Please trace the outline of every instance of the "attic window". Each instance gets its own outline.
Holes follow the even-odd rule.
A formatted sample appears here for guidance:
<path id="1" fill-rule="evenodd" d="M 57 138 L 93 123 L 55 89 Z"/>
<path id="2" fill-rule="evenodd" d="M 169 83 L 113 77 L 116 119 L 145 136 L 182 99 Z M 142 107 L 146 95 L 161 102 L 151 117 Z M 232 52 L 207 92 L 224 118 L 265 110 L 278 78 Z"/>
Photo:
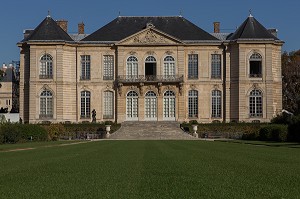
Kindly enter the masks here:
<path id="1" fill-rule="evenodd" d="M 250 72 L 249 76 L 250 78 L 253 77 L 260 77 L 258 78 L 262 77 L 262 58 L 260 54 L 258 53 L 253 53 L 250 58 L 249 61 L 250 68 Z"/>
<path id="2" fill-rule="evenodd" d="M 146 24 L 147 28 L 153 28 L 155 26 L 150 22 Z"/>

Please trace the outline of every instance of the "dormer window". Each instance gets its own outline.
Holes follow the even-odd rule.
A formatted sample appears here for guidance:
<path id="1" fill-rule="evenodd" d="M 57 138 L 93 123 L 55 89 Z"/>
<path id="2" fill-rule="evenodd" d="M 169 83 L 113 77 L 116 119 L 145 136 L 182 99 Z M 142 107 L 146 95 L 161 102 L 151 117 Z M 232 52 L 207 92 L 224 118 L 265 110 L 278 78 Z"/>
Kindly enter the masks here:
<path id="1" fill-rule="evenodd" d="M 250 71 L 249 77 L 251 78 L 255 78 L 256 77 L 261 78 L 262 76 L 262 56 L 258 53 L 253 53 L 250 57 L 249 61 Z"/>
<path id="2" fill-rule="evenodd" d="M 150 22 L 146 24 L 146 27 L 149 28 L 153 28 L 154 27 L 153 23 Z"/>

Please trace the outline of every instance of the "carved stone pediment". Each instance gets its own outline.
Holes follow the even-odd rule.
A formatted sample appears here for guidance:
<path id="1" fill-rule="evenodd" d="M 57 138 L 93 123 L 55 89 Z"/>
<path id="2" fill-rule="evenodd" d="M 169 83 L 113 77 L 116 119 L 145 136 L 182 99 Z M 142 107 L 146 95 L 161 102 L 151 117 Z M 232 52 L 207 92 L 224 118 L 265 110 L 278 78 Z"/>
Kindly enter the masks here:
<path id="1" fill-rule="evenodd" d="M 174 44 L 183 43 L 170 36 L 163 33 L 152 28 L 149 28 L 132 35 L 125 39 L 119 42 L 118 44 L 127 45 L 144 45 L 163 44 L 167 45 L 170 44 Z"/>

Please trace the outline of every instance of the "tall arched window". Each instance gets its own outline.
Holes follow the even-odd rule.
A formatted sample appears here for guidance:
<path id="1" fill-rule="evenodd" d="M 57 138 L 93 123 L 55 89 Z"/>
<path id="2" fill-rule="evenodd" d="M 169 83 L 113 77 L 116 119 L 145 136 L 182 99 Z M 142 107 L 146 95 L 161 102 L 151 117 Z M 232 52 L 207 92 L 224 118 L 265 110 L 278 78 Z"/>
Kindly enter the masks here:
<path id="1" fill-rule="evenodd" d="M 90 118 L 90 109 L 91 97 L 91 93 L 88 91 L 82 91 L 81 94 L 81 118 Z"/>
<path id="2" fill-rule="evenodd" d="M 53 118 L 53 96 L 51 92 L 52 91 L 46 90 L 40 94 L 40 117 L 43 118 Z"/>
<path id="3" fill-rule="evenodd" d="M 190 90 L 188 93 L 188 116 L 191 118 L 197 118 L 198 116 L 198 91 L 194 90 Z"/>
<path id="4" fill-rule="evenodd" d="M 126 102 L 126 111 L 127 119 L 130 120 L 138 120 L 138 94 L 134 91 L 130 91 L 127 93 Z"/>
<path id="5" fill-rule="evenodd" d="M 40 78 L 43 79 L 51 79 L 53 76 L 53 60 L 51 56 L 52 55 L 46 54 L 42 56 L 40 60 Z"/>
<path id="6" fill-rule="evenodd" d="M 217 90 L 213 90 L 212 93 L 212 102 L 211 106 L 212 110 L 211 109 L 212 114 L 212 118 L 221 118 L 221 91 Z"/>
<path id="7" fill-rule="evenodd" d="M 250 117 L 262 117 L 263 113 L 262 98 L 262 92 L 259 90 L 255 89 L 250 92 L 249 101 L 249 105 Z"/>
<path id="8" fill-rule="evenodd" d="M 145 118 L 148 119 L 156 119 L 157 117 L 157 99 L 156 94 L 152 91 L 148 91 L 145 95 Z"/>
<path id="9" fill-rule="evenodd" d="M 112 119 L 114 115 L 114 96 L 113 92 L 109 91 L 105 91 L 104 94 L 104 105 L 103 118 L 106 119 Z"/>
<path id="10" fill-rule="evenodd" d="M 175 93 L 172 91 L 169 90 L 164 93 L 163 104 L 163 113 L 164 119 L 169 120 L 175 120 Z"/>
<path id="11" fill-rule="evenodd" d="M 249 70 L 250 74 L 250 77 L 262 77 L 262 56 L 258 53 L 254 53 L 250 56 L 249 62 L 250 70 L 249 68 L 250 72 Z"/>
<path id="12" fill-rule="evenodd" d="M 175 59 L 171 56 L 167 56 L 166 58 L 165 56 L 164 63 L 164 78 L 174 78 L 175 74 Z"/>
<path id="13" fill-rule="evenodd" d="M 156 77 L 156 61 L 155 57 L 152 56 L 148 56 L 145 60 L 145 78 L 150 81 L 155 79 Z"/>
<path id="14" fill-rule="evenodd" d="M 125 79 L 136 79 L 138 76 L 138 59 L 136 57 L 132 56 L 131 56 L 127 59 L 127 63 L 126 74 L 127 78 Z"/>

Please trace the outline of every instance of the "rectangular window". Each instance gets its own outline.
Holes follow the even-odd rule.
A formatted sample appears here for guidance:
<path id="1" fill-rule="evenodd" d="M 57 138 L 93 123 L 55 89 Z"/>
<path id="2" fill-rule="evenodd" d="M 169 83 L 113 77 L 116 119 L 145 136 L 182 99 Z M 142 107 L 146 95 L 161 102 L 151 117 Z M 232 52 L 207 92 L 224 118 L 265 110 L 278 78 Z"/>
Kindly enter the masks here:
<path id="1" fill-rule="evenodd" d="M 81 75 L 80 79 L 83 80 L 90 80 L 90 66 L 91 62 L 90 59 L 90 55 L 82 55 L 81 58 Z"/>
<path id="2" fill-rule="evenodd" d="M 113 92 L 109 91 L 105 91 L 104 94 L 104 112 L 103 119 L 113 119 L 114 105 L 114 99 Z"/>
<path id="3" fill-rule="evenodd" d="M 189 54 L 188 57 L 188 79 L 197 79 L 198 77 L 198 55 L 196 54 Z"/>
<path id="4" fill-rule="evenodd" d="M 103 80 L 113 80 L 114 76 L 114 57 L 111 55 L 104 55 L 103 58 Z"/>
<path id="5" fill-rule="evenodd" d="M 221 55 L 219 54 L 212 54 L 211 65 L 211 78 L 221 78 Z"/>
<path id="6" fill-rule="evenodd" d="M 81 118 L 90 118 L 90 101 L 91 103 L 90 98 L 90 92 L 86 91 L 82 91 L 84 92 L 81 92 Z"/>

